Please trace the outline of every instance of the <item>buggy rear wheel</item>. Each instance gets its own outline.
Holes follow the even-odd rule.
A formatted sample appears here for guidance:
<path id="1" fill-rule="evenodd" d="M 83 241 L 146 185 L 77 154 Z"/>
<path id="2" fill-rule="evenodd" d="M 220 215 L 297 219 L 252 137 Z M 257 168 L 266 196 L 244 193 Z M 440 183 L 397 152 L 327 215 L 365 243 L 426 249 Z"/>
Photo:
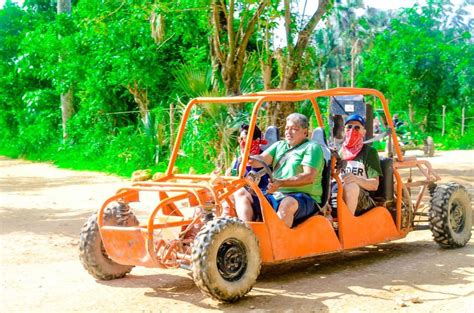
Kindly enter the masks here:
<path id="1" fill-rule="evenodd" d="M 103 245 L 98 225 L 97 214 L 92 214 L 84 225 L 80 234 L 79 258 L 85 269 L 94 277 L 101 280 L 110 280 L 124 277 L 127 274 L 132 270 L 133 266 L 127 265 L 122 265 L 115 262 L 109 257 Z M 137 226 L 139 223 L 127 204 L 123 203 L 113 203 L 104 210 L 104 225 L 113 226 Z"/>
<path id="2" fill-rule="evenodd" d="M 431 208 L 429 215 L 430 228 L 432 232 L 435 241 L 443 248 L 455 248 L 465 246 L 471 237 L 472 217 L 472 210 L 470 198 L 465 188 L 459 184 L 451 182 L 446 185 L 437 186 L 432 195 L 431 202 Z"/>
<path id="3" fill-rule="evenodd" d="M 423 141 L 424 143 L 424 155 L 429 157 L 433 157 L 434 155 L 435 149 L 433 137 L 429 136 Z"/>
<path id="4" fill-rule="evenodd" d="M 252 230 L 243 222 L 236 218 L 225 217 L 210 221 L 205 226 L 198 234 L 193 244 L 192 254 L 193 264 L 193 277 L 196 284 L 204 294 L 216 300 L 223 302 L 234 302 L 238 300 L 250 291 L 255 283 L 260 271 L 260 254 L 258 242 Z"/>

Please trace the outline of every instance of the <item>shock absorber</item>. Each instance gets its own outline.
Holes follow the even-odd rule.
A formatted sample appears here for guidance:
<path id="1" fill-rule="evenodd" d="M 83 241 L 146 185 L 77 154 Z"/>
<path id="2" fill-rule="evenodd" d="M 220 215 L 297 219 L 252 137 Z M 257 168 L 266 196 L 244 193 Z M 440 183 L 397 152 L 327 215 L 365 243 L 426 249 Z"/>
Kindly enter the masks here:
<path id="1" fill-rule="evenodd" d="M 205 204 L 201 207 L 202 213 L 202 219 L 204 224 L 214 219 L 214 215 L 213 210 L 215 206 L 215 205 L 214 201 L 210 200 L 209 200 L 205 202 Z"/>

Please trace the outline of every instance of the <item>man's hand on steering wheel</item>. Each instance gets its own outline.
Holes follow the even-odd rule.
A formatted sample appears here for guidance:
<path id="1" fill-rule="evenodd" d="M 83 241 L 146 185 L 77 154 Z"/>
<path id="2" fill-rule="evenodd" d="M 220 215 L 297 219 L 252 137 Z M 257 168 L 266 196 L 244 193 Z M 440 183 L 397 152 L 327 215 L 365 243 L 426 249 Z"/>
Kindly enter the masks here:
<path id="1" fill-rule="evenodd" d="M 271 169 L 269 164 L 267 164 L 264 160 L 257 156 L 249 156 L 249 159 L 253 161 L 255 161 L 261 164 L 262 165 L 261 169 L 257 171 L 257 175 L 258 173 L 260 178 L 266 174 L 268 174 L 270 178 L 270 181 L 273 181 L 273 174 L 272 169 Z"/>
<path id="2" fill-rule="evenodd" d="M 274 193 L 275 192 L 281 187 L 282 183 L 280 180 L 274 179 L 274 180 L 270 182 L 267 188 L 267 193 L 270 194 Z"/>
<path id="3" fill-rule="evenodd" d="M 260 181 L 261 178 L 266 174 L 268 174 L 270 181 L 271 182 L 275 181 L 274 180 L 272 171 L 269 165 L 263 160 L 260 157 L 256 156 L 249 156 L 249 159 L 253 161 L 257 162 L 263 166 L 260 170 L 256 170 L 252 169 L 247 173 L 246 178 L 252 181 L 256 184 L 258 185 Z M 246 188 L 251 194 L 256 195 L 255 191 L 251 188 L 250 187 Z"/>

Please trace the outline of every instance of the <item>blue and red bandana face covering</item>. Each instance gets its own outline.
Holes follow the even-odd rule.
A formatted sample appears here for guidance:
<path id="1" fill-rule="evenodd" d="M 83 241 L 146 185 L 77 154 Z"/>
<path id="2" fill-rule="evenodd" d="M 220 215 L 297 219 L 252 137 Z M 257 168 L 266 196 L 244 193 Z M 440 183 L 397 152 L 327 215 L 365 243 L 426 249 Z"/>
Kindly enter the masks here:
<path id="1" fill-rule="evenodd" d="M 361 150 L 363 146 L 363 136 L 359 129 L 355 129 L 354 127 L 350 129 L 346 129 L 345 133 L 345 137 L 342 150 L 342 153 L 344 160 L 352 160 L 358 155 Z"/>

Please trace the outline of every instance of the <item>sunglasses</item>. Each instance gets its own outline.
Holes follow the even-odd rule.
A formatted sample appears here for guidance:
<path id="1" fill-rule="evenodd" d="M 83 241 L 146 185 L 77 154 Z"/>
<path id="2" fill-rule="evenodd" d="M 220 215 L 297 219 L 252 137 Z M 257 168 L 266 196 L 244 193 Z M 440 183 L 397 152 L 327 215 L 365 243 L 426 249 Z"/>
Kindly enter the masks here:
<path id="1" fill-rule="evenodd" d="M 357 131 L 358 131 L 362 128 L 360 127 L 362 126 L 349 124 L 345 126 L 345 129 L 348 130 L 352 129 L 352 128 L 356 130 Z"/>

